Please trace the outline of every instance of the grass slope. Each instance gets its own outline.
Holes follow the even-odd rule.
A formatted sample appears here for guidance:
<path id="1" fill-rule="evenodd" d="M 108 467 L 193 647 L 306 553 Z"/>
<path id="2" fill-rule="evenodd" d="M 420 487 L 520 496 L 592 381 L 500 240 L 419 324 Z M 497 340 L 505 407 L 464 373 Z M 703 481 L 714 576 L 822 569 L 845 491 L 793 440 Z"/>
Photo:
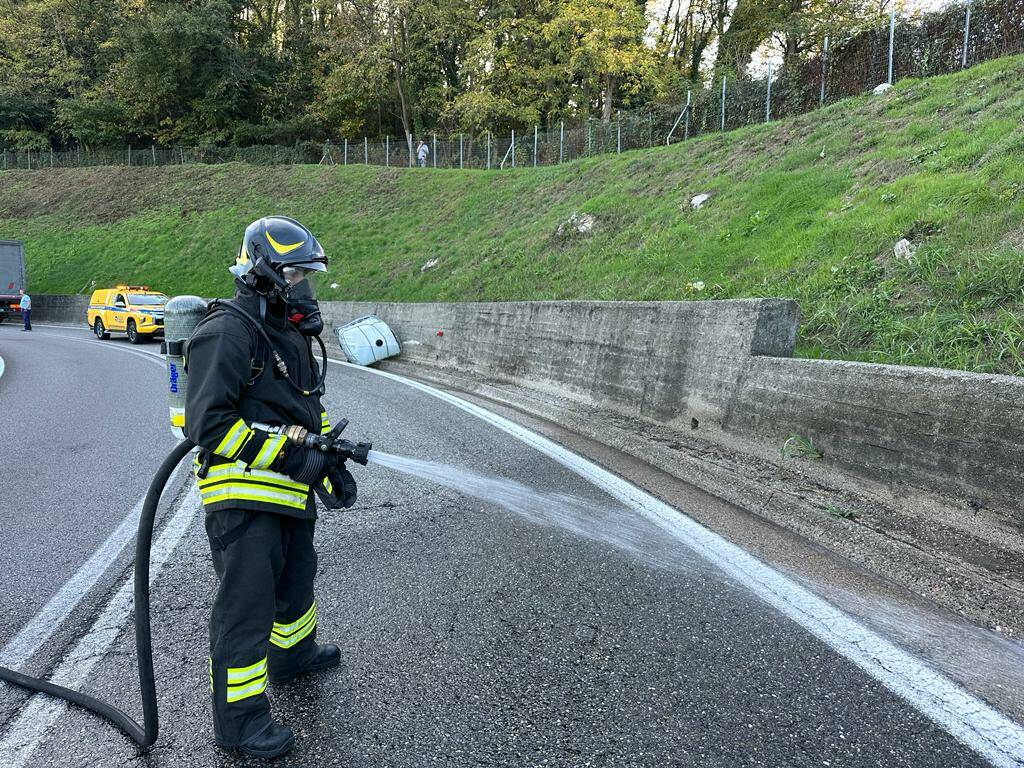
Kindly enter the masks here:
<path id="1" fill-rule="evenodd" d="M 886 96 L 851 99 L 812 114 L 663 148 L 605 156 L 557 167 L 498 172 L 319 167 L 192 166 L 151 169 L 106 168 L 0 173 L 0 237 L 26 240 L 31 287 L 38 292 L 80 292 L 121 281 L 140 281 L 173 293 L 227 294 L 232 288 L 226 271 L 245 223 L 270 211 L 293 215 L 319 234 L 332 260 L 330 298 L 391 300 L 668 299 L 793 296 L 803 308 L 798 354 L 1024 374 L 1024 57 L 981 64 L 965 73 L 924 81 L 904 81 Z M 557 235 L 558 226 L 576 212 L 594 215 L 597 224 L 589 234 Z M 905 235 L 920 246 L 909 262 L 893 256 L 892 245 Z M 688 201 L 700 192 L 712 192 L 712 200 L 694 212 Z M 439 265 L 421 273 L 430 258 Z"/>

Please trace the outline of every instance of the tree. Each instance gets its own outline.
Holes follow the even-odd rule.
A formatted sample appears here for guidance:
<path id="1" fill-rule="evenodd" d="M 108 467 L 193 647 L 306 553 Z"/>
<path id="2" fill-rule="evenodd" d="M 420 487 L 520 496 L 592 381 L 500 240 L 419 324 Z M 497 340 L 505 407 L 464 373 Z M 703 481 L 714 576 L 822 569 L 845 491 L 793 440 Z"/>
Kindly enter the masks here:
<path id="1" fill-rule="evenodd" d="M 648 22 L 641 8 L 632 0 L 564 0 L 559 7 L 557 16 L 545 27 L 545 37 L 555 49 L 556 59 L 563 68 L 565 79 L 576 85 L 580 104 L 599 107 L 603 120 L 609 121 L 620 88 L 628 95 L 637 91 L 644 78 L 652 74 L 654 61 L 651 50 L 643 43 Z"/>

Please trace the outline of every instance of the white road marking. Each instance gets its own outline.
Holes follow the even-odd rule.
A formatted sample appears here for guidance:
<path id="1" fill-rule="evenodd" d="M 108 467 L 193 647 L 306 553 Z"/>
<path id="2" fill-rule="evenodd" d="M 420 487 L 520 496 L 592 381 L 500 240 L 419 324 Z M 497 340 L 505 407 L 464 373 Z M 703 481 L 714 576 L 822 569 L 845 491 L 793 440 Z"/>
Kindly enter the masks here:
<path id="1" fill-rule="evenodd" d="M 107 538 L 50 599 L 42 609 L 22 627 L 0 651 L 0 666 L 17 669 L 36 652 L 53 636 L 133 538 L 144 501 L 143 496 L 128 514 Z M 103 345 L 107 348 L 135 355 L 155 364 L 162 365 L 162 356 L 113 345 Z M 103 343 L 56 334 L 40 333 L 36 335 L 55 337 L 80 343 Z M 171 477 L 168 487 L 175 488 L 181 473 L 180 466 Z M 0 756 L 5 754 L 4 747 L 11 738 L 11 731 L 0 745 Z M 38 696 L 28 708 L 36 704 Z"/>
<path id="2" fill-rule="evenodd" d="M 396 374 L 330 359 L 333 363 L 387 378 L 431 395 L 496 427 L 565 466 L 663 529 L 860 668 L 998 768 L 1024 768 L 1024 729 L 913 655 L 863 625 L 823 599 L 702 525 L 632 484 L 550 440 L 507 419 L 453 395 Z"/>
<path id="3" fill-rule="evenodd" d="M 0 666 L 17 669 L 48 641 L 116 559 L 135 534 L 144 498 L 140 498 L 129 514 L 95 551 L 50 599 L 40 611 L 22 627 L 20 631 L 0 649 Z M 178 474 L 177 469 L 170 481 L 173 485 Z"/>
<path id="4" fill-rule="evenodd" d="M 110 600 L 89 631 L 65 657 L 49 679 L 56 684 L 73 688 L 80 687 L 123 631 L 132 613 L 134 580 L 130 575 Z M 22 710 L 0 741 L 0 757 L 5 768 L 23 768 L 43 738 L 51 733 L 58 718 L 63 715 L 68 705 L 63 701 L 43 695 L 34 695 Z M 197 489 L 194 484 L 178 503 L 170 519 L 162 529 L 151 551 L 150 584 L 154 583 L 176 547 L 190 526 L 200 505 Z"/>
<path id="5" fill-rule="evenodd" d="M 5 372 L 5 362 L 2 356 L 0 356 L 0 378 L 2 378 Z"/>
<path id="6" fill-rule="evenodd" d="M 58 629 L 84 598 L 106 570 L 117 558 L 134 535 L 144 498 L 142 496 L 128 514 L 107 538 L 50 599 L 42 609 L 31 619 L 0 650 L 0 666 L 17 669 L 36 652 Z M 114 347 L 120 351 L 137 354 L 152 362 L 160 362 L 151 356 L 133 350 Z M 44 333 L 38 335 L 55 337 L 81 342 L 86 340 Z M 170 487 L 175 487 L 180 472 L 176 470 L 170 481 Z"/>

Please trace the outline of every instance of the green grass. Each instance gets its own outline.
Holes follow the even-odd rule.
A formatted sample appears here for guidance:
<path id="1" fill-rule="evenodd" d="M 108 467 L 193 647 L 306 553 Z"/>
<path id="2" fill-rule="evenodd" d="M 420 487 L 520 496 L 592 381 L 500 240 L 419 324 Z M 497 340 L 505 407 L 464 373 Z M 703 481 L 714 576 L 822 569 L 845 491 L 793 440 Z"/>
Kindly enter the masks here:
<path id="1" fill-rule="evenodd" d="M 797 354 L 1022 374 L 1024 366 L 1024 57 L 993 61 L 954 76 L 900 83 L 887 96 L 855 98 L 798 118 L 704 137 L 681 145 L 600 157 L 557 167 L 498 172 L 319 167 L 196 166 L 152 169 L 107 168 L 0 173 L 0 237 L 26 241 L 30 286 L 37 292 L 80 292 L 121 281 L 142 281 L 171 293 L 227 294 L 232 288 L 227 270 L 245 224 L 262 214 L 294 215 L 319 235 L 331 259 L 332 298 L 419 301 L 562 299 L 699 299 L 768 296 L 794 296 L 803 310 Z M 577 212 L 594 215 L 597 227 L 587 235 L 557 236 L 558 225 Z M 919 246 L 910 263 L 893 257 L 892 245 L 906 235 Z M 689 199 L 702 191 L 714 195 L 700 210 L 690 210 Z M 439 266 L 421 273 L 421 265 L 436 257 Z"/>

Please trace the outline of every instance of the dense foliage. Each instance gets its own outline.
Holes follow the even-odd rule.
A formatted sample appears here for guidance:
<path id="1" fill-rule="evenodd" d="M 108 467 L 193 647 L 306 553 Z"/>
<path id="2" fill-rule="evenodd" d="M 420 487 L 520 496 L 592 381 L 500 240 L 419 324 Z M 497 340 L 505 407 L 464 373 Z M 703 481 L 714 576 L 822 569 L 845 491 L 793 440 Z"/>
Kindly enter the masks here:
<path id="1" fill-rule="evenodd" d="M 559 121 L 591 117 L 609 120 L 614 110 L 641 108 L 675 114 L 689 89 L 711 86 L 697 101 L 708 101 L 708 117 L 696 121 L 716 124 L 716 76 L 738 77 L 736 95 L 768 51 L 775 62 L 777 114 L 792 114 L 816 103 L 825 62 L 821 54 L 824 36 L 831 35 L 832 47 L 827 63 L 838 97 L 856 93 L 879 82 L 888 38 L 883 0 L 525 0 L 1 0 L 0 5 L 0 146 L 13 150 L 137 145 L 291 145 L 296 142 L 384 135 L 401 136 L 428 130 L 475 133 L 552 127 Z M 896 67 L 907 74 L 933 74 L 958 68 L 962 43 L 963 7 L 911 21 L 917 35 L 901 47 Z M 969 46 L 980 51 L 1020 50 L 1024 0 L 975 1 L 975 21 Z M 751 113 L 763 112 L 763 86 L 750 81 Z M 742 111 L 732 110 L 728 120 L 742 122 Z"/>
<path id="2" fill-rule="evenodd" d="M 677 100 L 680 90 L 716 65 L 709 53 L 728 25 L 733 4 L 726 0 L 670 0 L 649 12 L 644 0 L 6 0 L 0 4 L 0 143 L 9 147 L 96 146 L 126 142 L 268 144 L 362 135 L 401 135 L 427 128 L 467 131 L 503 130 L 583 116 L 610 117 L 612 110 Z M 740 0 L 746 18 L 768 15 L 756 34 L 743 37 L 746 58 L 769 35 L 760 33 L 783 17 L 808 15 L 800 30 L 815 27 L 819 0 L 797 0 L 793 13 L 791 0 Z M 839 0 L 830 20 L 865 15 L 866 1 Z"/>

